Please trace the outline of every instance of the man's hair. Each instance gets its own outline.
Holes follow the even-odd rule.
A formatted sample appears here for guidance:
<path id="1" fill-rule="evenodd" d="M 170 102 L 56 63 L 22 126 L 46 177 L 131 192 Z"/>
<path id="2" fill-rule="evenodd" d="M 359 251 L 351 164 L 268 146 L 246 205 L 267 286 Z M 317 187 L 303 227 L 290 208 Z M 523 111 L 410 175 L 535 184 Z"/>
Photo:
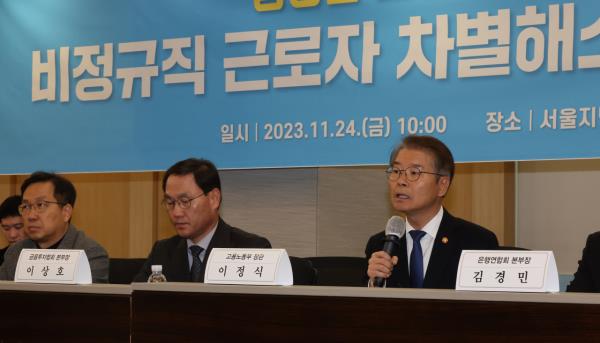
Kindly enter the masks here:
<path id="1" fill-rule="evenodd" d="M 166 189 L 167 179 L 172 175 L 182 176 L 190 174 L 193 174 L 195 181 L 199 188 L 201 188 L 205 194 L 216 188 L 220 190 L 221 186 L 219 175 L 217 170 L 214 164 L 206 159 L 188 158 L 188 159 L 180 161 L 176 163 L 168 169 L 163 177 L 162 184 L 163 193 Z"/>
<path id="2" fill-rule="evenodd" d="M 454 175 L 455 165 L 453 156 L 449 148 L 442 142 L 436 138 L 431 136 L 426 136 L 410 135 L 405 137 L 399 145 L 395 147 L 390 157 L 389 165 L 392 166 L 394 161 L 401 149 L 412 149 L 425 151 L 431 153 L 434 159 L 434 167 L 436 168 L 436 172 L 441 174 L 448 175 L 451 183 Z"/>
<path id="3" fill-rule="evenodd" d="M 21 196 L 17 195 L 13 195 L 6 198 L 0 205 L 0 220 L 10 217 L 20 217 L 20 214 L 18 208 L 22 200 Z"/>
<path id="4" fill-rule="evenodd" d="M 35 183 L 51 182 L 54 186 L 54 196 L 57 201 L 63 205 L 69 204 L 74 207 L 76 196 L 76 191 L 74 185 L 67 179 L 62 176 L 53 173 L 41 171 L 36 171 L 27 178 L 21 185 L 21 195 L 23 195 L 27 188 L 31 185 Z"/>

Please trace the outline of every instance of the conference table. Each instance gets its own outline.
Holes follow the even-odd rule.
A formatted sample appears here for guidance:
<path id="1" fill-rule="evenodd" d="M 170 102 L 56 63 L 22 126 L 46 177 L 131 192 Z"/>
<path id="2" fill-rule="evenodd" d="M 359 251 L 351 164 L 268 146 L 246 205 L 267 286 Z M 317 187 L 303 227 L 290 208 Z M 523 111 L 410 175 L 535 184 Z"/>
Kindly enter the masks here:
<path id="1" fill-rule="evenodd" d="M 600 342 L 600 294 L 467 292 L 450 290 L 380 289 L 314 286 L 256 286 L 173 283 L 118 285 L 47 285 L 0 282 L 0 297 L 4 305 L 0 326 L 0 342 L 40 342 L 44 341 L 77 342 L 336 342 L 366 342 L 371 341 L 428 342 Z"/>
<path id="2" fill-rule="evenodd" d="M 263 286 L 236 286 L 183 284 L 133 284 L 132 302 L 133 316 L 132 325 L 133 339 L 140 342 L 191 341 L 226 342 L 260 341 L 277 342 L 453 342 L 507 342 L 520 341 L 535 342 L 600 341 L 600 294 L 548 294 L 465 292 L 449 290 L 377 289 L 347 287 L 301 286 L 285 287 Z"/>
<path id="3" fill-rule="evenodd" d="M 130 319 L 131 287 L 127 285 L 102 285 L 98 284 L 88 285 L 68 285 L 17 283 L 5 281 L 0 281 L 0 301 L 2 308 L 0 319 L 0 342 L 4 343 L 11 342 L 128 342 L 130 337 Z"/>

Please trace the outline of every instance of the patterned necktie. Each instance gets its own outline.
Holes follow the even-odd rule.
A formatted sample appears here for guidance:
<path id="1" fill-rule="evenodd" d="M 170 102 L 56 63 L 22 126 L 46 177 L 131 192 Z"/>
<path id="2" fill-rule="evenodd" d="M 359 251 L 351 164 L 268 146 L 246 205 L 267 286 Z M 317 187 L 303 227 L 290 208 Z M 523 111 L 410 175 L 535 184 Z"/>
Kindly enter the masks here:
<path id="1" fill-rule="evenodd" d="M 202 262 L 200 258 L 200 255 L 204 249 L 201 246 L 193 245 L 189 247 L 192 255 L 191 278 L 191 282 L 202 282 Z"/>
<path id="2" fill-rule="evenodd" d="M 422 288 L 423 286 L 424 275 L 423 274 L 423 254 L 421 245 L 420 240 L 424 237 L 426 233 L 420 230 L 411 230 L 410 234 L 413 240 L 413 245 L 410 257 L 410 286 L 413 288 Z"/>

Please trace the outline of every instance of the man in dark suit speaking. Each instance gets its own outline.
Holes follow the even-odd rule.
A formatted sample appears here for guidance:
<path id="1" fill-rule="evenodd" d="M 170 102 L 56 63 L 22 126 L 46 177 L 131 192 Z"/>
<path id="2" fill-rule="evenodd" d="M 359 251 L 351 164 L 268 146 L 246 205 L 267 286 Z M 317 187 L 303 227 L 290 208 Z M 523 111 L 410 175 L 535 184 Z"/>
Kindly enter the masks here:
<path id="1" fill-rule="evenodd" d="M 162 265 L 162 270 L 168 281 L 189 282 L 203 282 L 205 265 L 213 248 L 271 248 L 270 242 L 264 238 L 230 226 L 220 218 L 219 211 L 222 198 L 220 180 L 216 167 L 208 160 L 190 158 L 176 163 L 167 170 L 163 178 L 162 186 L 164 193 L 163 203 L 168 213 L 169 217 L 177 232 L 173 237 L 156 242 L 140 272 L 135 277 L 134 282 L 145 282 L 151 273 L 151 265 Z"/>
<path id="2" fill-rule="evenodd" d="M 406 234 L 400 239 L 397 249 L 390 255 L 382 250 L 386 234 L 382 232 L 370 237 L 365 250 L 368 261 L 369 286 L 377 278 L 386 279 L 386 287 L 440 288 L 454 289 L 459 260 L 462 250 L 484 250 L 497 249 L 498 243 L 495 234 L 485 228 L 453 216 L 442 207 L 443 200 L 449 189 L 454 173 L 455 167 L 453 157 L 448 147 L 436 138 L 428 136 L 408 136 L 395 148 L 390 157 L 390 164 L 387 170 L 389 191 L 392 207 L 406 216 Z"/>

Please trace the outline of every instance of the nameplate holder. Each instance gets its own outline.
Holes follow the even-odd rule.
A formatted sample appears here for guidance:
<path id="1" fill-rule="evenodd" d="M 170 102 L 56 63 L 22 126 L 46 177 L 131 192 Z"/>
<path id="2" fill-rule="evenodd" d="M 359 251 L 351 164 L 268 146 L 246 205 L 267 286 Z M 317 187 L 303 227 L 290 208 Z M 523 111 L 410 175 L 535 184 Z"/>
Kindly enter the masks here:
<path id="1" fill-rule="evenodd" d="M 252 249 L 230 248 L 213 248 L 210 254 L 205 272 L 204 283 L 221 284 L 256 285 L 283 285 L 285 286 L 293 284 L 293 277 L 291 265 L 288 255 L 285 249 Z"/>
<path id="2" fill-rule="evenodd" d="M 20 254 L 15 275 L 14 282 L 33 283 L 74 284 L 92 284 L 91 272 L 88 259 L 84 250 L 43 249 L 23 249 Z"/>
<path id="3" fill-rule="evenodd" d="M 559 279 L 555 259 L 552 251 L 495 250 L 464 250 L 461 255 L 456 282 L 456 290 L 511 292 L 559 292 Z"/>

